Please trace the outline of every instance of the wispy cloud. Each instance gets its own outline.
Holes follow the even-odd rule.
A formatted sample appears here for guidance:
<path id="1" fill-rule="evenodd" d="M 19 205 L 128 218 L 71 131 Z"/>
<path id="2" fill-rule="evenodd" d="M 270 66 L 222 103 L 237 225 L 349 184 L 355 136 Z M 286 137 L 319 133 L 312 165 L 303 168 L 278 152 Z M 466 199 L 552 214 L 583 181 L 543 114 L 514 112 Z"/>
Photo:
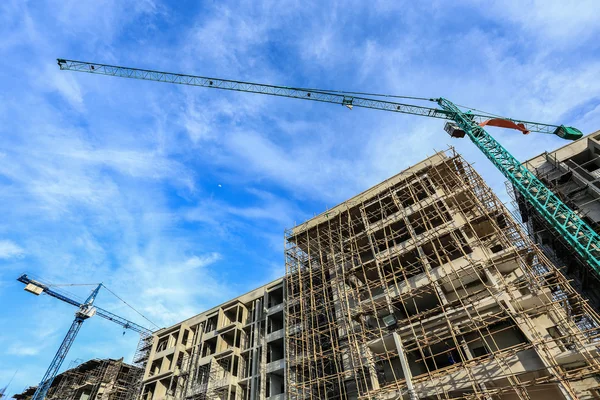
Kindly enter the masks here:
<path id="1" fill-rule="evenodd" d="M 283 230 L 346 199 L 440 149 L 454 143 L 496 190 L 503 192 L 503 179 L 468 141 L 452 141 L 443 131 L 442 123 L 416 117 L 288 99 L 79 74 L 59 71 L 54 61 L 57 56 L 267 83 L 433 97 L 441 96 L 478 108 L 525 119 L 576 125 L 587 131 L 598 128 L 599 52 L 595 2 L 585 0 L 572 7 L 559 2 L 483 2 L 476 0 L 453 2 L 333 2 L 324 10 L 321 3 L 289 0 L 277 3 L 233 1 L 182 5 L 158 1 L 88 3 L 51 0 L 36 2 L 9 0 L 0 3 L 0 55 L 5 62 L 0 70 L 0 178 L 2 283 L 0 321 L 20 327 L 0 336 L 4 349 L 18 349 L 23 341 L 43 341 L 46 347 L 31 355 L 0 353 L 0 365 L 17 365 L 28 373 L 18 375 L 17 387 L 33 384 L 30 377 L 41 376 L 72 319 L 73 309 L 46 296 L 27 296 L 13 279 L 24 270 L 56 283 L 103 283 L 160 326 L 182 320 L 283 273 Z M 81 357 L 131 355 L 137 341 L 108 322 L 91 319 L 72 350 Z M 561 144 L 558 139 L 500 131 L 494 133 L 521 160 Z M 106 291 L 98 298 L 98 305 L 143 324 L 150 324 Z M 86 285 L 73 293 L 83 298 L 90 290 Z"/>
<path id="2" fill-rule="evenodd" d="M 23 343 L 14 344 L 9 347 L 7 351 L 7 354 L 19 356 L 33 356 L 39 354 L 42 349 L 41 347 L 33 346 Z"/>
<path id="3" fill-rule="evenodd" d="M 525 33 L 530 37 L 538 38 L 543 45 L 549 43 L 553 46 L 567 47 L 571 49 L 580 45 L 587 39 L 593 38 L 599 29 L 597 22 L 592 11 L 597 7 L 597 3 L 592 0 L 579 1 L 566 7 L 563 1 L 551 0 L 501 1 L 483 2 L 479 0 L 469 2 L 477 6 L 485 5 L 491 15 L 504 19 L 515 24 L 518 30 Z M 536 12 L 522 12 L 527 9 Z"/>
<path id="4" fill-rule="evenodd" d="M 4 259 L 17 258 L 23 257 L 25 254 L 25 250 L 19 246 L 15 243 L 9 240 L 0 240 L 0 259 Z"/>
<path id="5" fill-rule="evenodd" d="M 180 257 L 173 253 L 156 255 L 156 251 L 164 252 L 166 248 L 163 244 L 159 248 L 158 243 L 149 245 L 144 253 L 128 257 L 127 265 L 120 268 L 105 284 L 118 293 L 126 293 L 127 287 L 131 287 L 131 277 L 135 277 L 135 303 L 148 318 L 162 327 L 190 317 L 204 309 L 226 300 L 232 293 L 231 289 L 219 279 L 219 275 L 211 267 L 223 258 L 219 253 L 213 253 Z M 134 315 L 125 307 L 113 298 L 112 305 L 115 310 L 126 315 Z M 141 321 L 147 326 L 147 321 Z"/>

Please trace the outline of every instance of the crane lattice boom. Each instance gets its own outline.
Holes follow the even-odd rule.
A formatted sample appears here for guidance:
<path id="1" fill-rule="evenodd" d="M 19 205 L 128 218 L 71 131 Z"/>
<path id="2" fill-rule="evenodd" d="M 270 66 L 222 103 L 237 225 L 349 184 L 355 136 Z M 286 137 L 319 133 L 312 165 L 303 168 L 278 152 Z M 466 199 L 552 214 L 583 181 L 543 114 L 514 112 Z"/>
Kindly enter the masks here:
<path id="1" fill-rule="evenodd" d="M 104 75 L 201 87 L 244 92 L 323 102 L 342 105 L 349 107 L 358 107 L 403 113 L 449 120 L 454 120 L 453 115 L 443 109 L 395 102 L 372 98 L 355 96 L 346 92 L 290 87 L 223 79 L 126 67 L 63 59 L 57 59 L 60 69 Z M 556 130 L 567 128 L 560 126 L 507 118 L 502 118 L 524 126 L 527 131 L 561 135 Z M 469 113 L 470 117 L 477 123 L 481 123 L 497 116 L 486 114 Z M 439 99 L 420 99 L 439 103 Z"/>
<path id="2" fill-rule="evenodd" d="M 126 329 L 132 330 L 137 332 L 141 335 L 151 335 L 152 331 L 142 326 L 93 305 L 95 299 L 99 291 L 103 285 L 99 283 L 83 304 L 80 302 L 54 290 L 44 283 L 34 280 L 24 274 L 16 280 L 26 285 L 26 290 L 37 295 L 44 293 L 50 296 L 79 308 L 75 314 L 75 318 L 71 326 L 34 394 L 31 400 L 43 400 L 51 386 L 60 368 L 84 321 L 94 315 L 98 315 L 119 325 Z"/>
<path id="3" fill-rule="evenodd" d="M 128 320 L 108 311 L 96 306 L 93 307 L 96 309 L 96 315 L 100 316 L 121 326 L 124 328 L 134 331 L 141 334 L 152 334 L 152 331 L 142 326 Z M 32 279 L 25 274 L 16 279 L 26 285 L 31 283 L 43 289 L 43 293 L 79 308 L 83 306 L 83 304 L 76 300 L 70 298 L 52 289 L 48 285 Z"/>
<path id="4" fill-rule="evenodd" d="M 532 173 L 526 168 L 482 127 L 489 120 L 497 117 L 491 114 L 479 114 L 463 110 L 445 98 L 428 99 L 437 103 L 440 108 L 435 108 L 394 102 L 371 98 L 354 96 L 351 92 L 332 91 L 281 86 L 158 71 L 62 59 L 57 59 L 60 69 L 87 73 L 211 88 L 301 99 L 344 105 L 349 108 L 358 107 L 368 108 L 450 120 L 454 122 L 454 128 L 448 129 L 460 132 L 459 136 L 467 136 L 514 186 L 517 190 L 573 248 L 596 272 L 600 274 L 600 236 L 574 211 L 567 206 Z M 506 118 L 501 119 L 522 127 L 526 131 L 554 134 L 562 138 L 572 140 L 580 138 L 583 134 L 575 128 Z"/>

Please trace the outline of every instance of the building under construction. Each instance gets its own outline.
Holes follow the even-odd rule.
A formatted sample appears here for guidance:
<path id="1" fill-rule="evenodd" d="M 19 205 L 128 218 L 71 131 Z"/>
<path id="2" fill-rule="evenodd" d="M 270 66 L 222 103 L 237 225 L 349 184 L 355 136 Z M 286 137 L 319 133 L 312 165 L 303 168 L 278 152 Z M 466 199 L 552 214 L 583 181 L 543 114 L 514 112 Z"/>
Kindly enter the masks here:
<path id="1" fill-rule="evenodd" d="M 473 168 L 451 149 L 437 154 L 318 216 L 286 232 L 286 390 L 290 399 L 546 399 L 600 399 L 600 365 L 598 354 L 599 319 L 595 312 L 570 285 L 563 275 L 532 242 Z"/>
<path id="2" fill-rule="evenodd" d="M 552 152 L 545 152 L 523 164 L 537 175 L 564 203 L 577 212 L 584 221 L 597 232 L 600 232 L 600 130 Z M 536 210 L 522 199 L 513 189 L 509 188 L 518 205 L 519 212 L 529 234 L 534 241 L 573 283 L 576 288 L 588 299 L 596 311 L 600 311 L 600 275 L 589 266 L 555 231 Z"/>
<path id="3" fill-rule="evenodd" d="M 154 332 L 152 344 L 143 380 L 142 400 L 203 400 L 207 399 L 232 400 L 257 400 L 262 399 L 281 400 L 285 399 L 284 360 L 284 291 L 283 279 L 281 278 L 175 325 Z"/>
<path id="4" fill-rule="evenodd" d="M 76 365 L 72 365 L 68 370 L 56 376 L 46 396 L 46 400 L 133 400 L 138 398 L 139 388 L 138 383 L 144 371 L 137 367 L 124 363 L 122 359 L 94 359 Z M 13 395 L 13 399 L 24 400 L 31 399 L 37 387 L 30 387 L 20 394 Z"/>

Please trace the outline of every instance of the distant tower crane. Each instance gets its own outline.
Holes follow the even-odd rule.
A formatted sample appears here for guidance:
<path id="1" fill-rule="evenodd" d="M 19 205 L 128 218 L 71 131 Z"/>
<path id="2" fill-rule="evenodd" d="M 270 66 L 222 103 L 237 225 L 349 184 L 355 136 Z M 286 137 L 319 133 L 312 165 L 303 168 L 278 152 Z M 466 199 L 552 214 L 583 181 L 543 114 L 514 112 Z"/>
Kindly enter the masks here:
<path id="1" fill-rule="evenodd" d="M 8 383 L 5 387 L 0 389 L 0 399 L 4 398 L 7 394 L 6 393 L 16 375 L 18 371 L 17 369 Z"/>
<path id="2" fill-rule="evenodd" d="M 50 296 L 70 304 L 78 308 L 75 314 L 75 318 L 71 326 L 34 394 L 31 400 L 43 400 L 46 395 L 81 327 L 85 320 L 95 315 L 100 316 L 121 326 L 125 329 L 133 330 L 141 335 L 148 336 L 153 332 L 146 328 L 114 314 L 93 305 L 95 299 L 103 284 L 98 284 L 86 300 L 82 303 L 56 291 L 51 289 L 48 285 L 30 278 L 25 274 L 16 279 L 25 284 L 25 290 L 36 295 L 44 293 Z"/>
<path id="3" fill-rule="evenodd" d="M 485 125 L 516 129 L 526 134 L 530 132 L 550 133 L 567 140 L 575 140 L 583 136 L 577 128 L 518 120 L 496 116 L 488 113 L 474 113 L 469 110 L 463 110 L 459 106 L 444 98 L 424 98 L 289 87 L 239 81 L 149 70 L 62 59 L 57 59 L 60 69 L 95 74 L 227 90 L 309 100 L 343 105 L 350 109 L 360 107 L 443 119 L 453 121 L 445 123 L 445 131 L 453 137 L 468 137 L 512 184 L 517 190 L 545 219 L 565 240 L 596 272 L 600 274 L 600 236 L 580 218 L 578 214 L 567 206 L 532 173 L 525 167 L 483 128 Z M 435 108 L 383 100 L 373 97 L 400 98 L 434 102 L 441 108 Z"/>

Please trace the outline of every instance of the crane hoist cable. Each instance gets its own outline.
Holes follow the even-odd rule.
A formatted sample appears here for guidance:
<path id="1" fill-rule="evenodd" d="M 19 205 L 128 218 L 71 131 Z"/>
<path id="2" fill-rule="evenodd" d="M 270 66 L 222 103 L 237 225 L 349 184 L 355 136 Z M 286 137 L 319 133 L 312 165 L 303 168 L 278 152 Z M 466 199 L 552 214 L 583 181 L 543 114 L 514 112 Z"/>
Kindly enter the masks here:
<path id="1" fill-rule="evenodd" d="M 106 286 L 106 285 L 102 284 L 102 288 L 103 287 L 114 296 L 132 310 L 139 315 L 144 319 L 157 328 L 160 328 L 157 324 L 152 321 L 131 305 Z"/>

